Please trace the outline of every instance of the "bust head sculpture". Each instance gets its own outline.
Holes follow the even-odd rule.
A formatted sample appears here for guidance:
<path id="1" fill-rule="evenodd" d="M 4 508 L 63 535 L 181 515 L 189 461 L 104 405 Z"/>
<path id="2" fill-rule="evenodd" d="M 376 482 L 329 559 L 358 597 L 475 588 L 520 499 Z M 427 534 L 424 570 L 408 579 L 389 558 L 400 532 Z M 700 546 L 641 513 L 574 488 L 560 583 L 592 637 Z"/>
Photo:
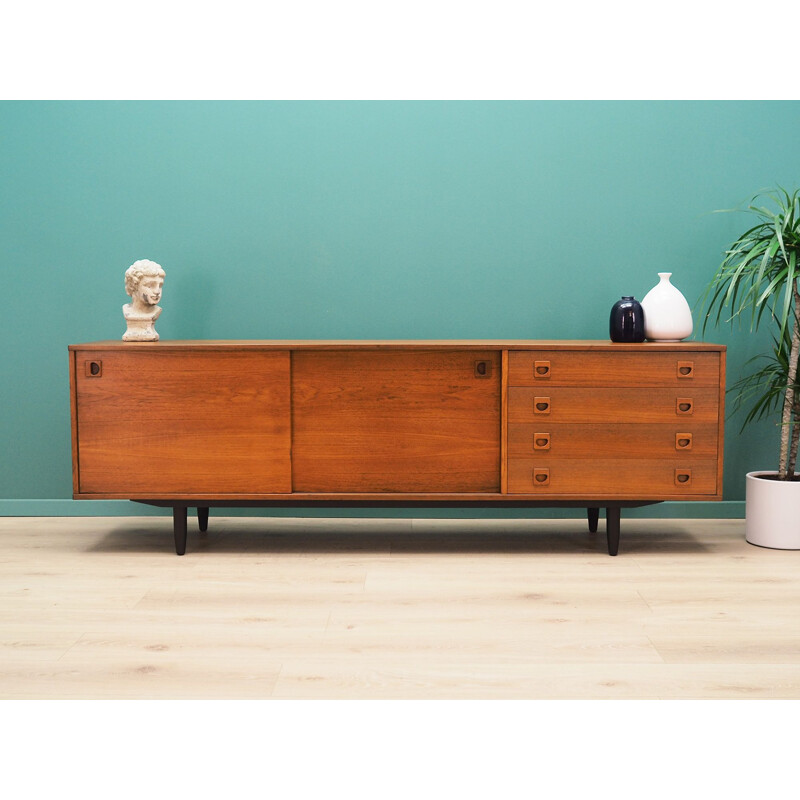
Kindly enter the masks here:
<path id="1" fill-rule="evenodd" d="M 131 298 L 131 303 L 123 305 L 123 314 L 127 323 L 127 329 L 122 338 L 125 341 L 156 341 L 160 338 L 153 325 L 162 310 L 157 304 L 161 298 L 165 272 L 159 264 L 149 260 L 138 260 L 128 268 L 125 274 L 125 291 Z"/>

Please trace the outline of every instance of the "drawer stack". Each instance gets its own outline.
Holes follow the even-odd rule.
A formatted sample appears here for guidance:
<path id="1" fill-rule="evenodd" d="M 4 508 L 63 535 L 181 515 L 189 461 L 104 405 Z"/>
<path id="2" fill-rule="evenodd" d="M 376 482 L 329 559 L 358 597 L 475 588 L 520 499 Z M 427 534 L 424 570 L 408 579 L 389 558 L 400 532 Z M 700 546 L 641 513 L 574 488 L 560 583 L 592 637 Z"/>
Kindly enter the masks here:
<path id="1" fill-rule="evenodd" d="M 507 418 L 508 492 L 513 494 L 614 499 L 675 499 L 717 495 L 720 417 L 720 352 L 683 350 L 678 351 L 650 350 L 634 352 L 546 350 L 511 350 L 508 355 L 508 396 Z"/>

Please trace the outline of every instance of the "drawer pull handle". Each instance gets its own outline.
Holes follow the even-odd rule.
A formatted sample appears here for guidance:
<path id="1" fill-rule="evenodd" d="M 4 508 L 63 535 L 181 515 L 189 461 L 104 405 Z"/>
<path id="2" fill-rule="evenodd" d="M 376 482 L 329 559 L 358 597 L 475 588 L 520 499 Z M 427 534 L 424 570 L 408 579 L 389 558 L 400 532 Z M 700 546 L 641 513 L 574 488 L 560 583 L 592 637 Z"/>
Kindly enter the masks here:
<path id="1" fill-rule="evenodd" d="M 678 398 L 676 404 L 676 413 L 679 415 L 691 415 L 693 412 L 693 402 L 692 398 Z"/>
<path id="2" fill-rule="evenodd" d="M 549 468 L 534 468 L 533 473 L 533 481 L 536 486 L 545 486 L 549 485 L 550 476 L 549 475 Z"/>
<path id="3" fill-rule="evenodd" d="M 551 371 L 550 361 L 534 361 L 534 377 L 538 379 L 545 379 L 550 377 Z"/>
<path id="4" fill-rule="evenodd" d="M 482 360 L 480 361 L 476 361 L 474 365 L 474 375 L 478 378 L 487 378 L 491 376 L 491 362 Z"/>
<path id="5" fill-rule="evenodd" d="M 694 374 L 693 370 L 694 366 L 692 361 L 677 361 L 677 378 L 693 378 Z"/>
<path id="6" fill-rule="evenodd" d="M 541 414 L 550 414 L 550 397 L 534 397 L 534 413 Z"/>
<path id="7" fill-rule="evenodd" d="M 691 485 L 692 472 L 691 469 L 675 469 L 675 484 L 681 486 L 687 486 Z"/>
<path id="8" fill-rule="evenodd" d="M 100 377 L 102 374 L 102 361 L 85 361 L 85 373 L 86 377 Z"/>
<path id="9" fill-rule="evenodd" d="M 535 433 L 534 435 L 533 450 L 545 450 L 550 449 L 550 433 Z"/>
<path id="10" fill-rule="evenodd" d="M 692 433 L 677 433 L 675 441 L 675 448 L 678 450 L 690 450 L 692 447 Z"/>

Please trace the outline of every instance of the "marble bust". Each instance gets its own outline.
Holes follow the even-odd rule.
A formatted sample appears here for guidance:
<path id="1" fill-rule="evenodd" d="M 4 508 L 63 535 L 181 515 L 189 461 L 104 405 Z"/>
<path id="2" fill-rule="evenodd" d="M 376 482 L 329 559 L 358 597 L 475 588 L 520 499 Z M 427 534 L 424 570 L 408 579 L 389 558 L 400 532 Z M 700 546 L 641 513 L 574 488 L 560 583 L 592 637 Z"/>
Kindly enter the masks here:
<path id="1" fill-rule="evenodd" d="M 131 298 L 131 302 L 123 306 L 123 313 L 128 328 L 122 337 L 123 341 L 156 341 L 160 338 L 153 325 L 163 309 L 157 305 L 161 298 L 165 272 L 159 264 L 149 260 L 138 260 L 128 268 L 125 274 L 125 291 Z"/>

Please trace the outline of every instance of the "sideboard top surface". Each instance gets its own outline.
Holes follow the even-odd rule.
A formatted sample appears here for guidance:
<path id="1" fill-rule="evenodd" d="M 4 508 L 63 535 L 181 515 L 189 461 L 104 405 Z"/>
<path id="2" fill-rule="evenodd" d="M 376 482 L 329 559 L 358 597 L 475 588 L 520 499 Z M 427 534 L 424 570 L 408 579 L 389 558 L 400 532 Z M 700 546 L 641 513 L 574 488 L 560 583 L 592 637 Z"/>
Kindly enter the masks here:
<path id="1" fill-rule="evenodd" d="M 478 340 L 470 339 L 454 340 L 162 340 L 155 342 L 123 342 L 119 340 L 107 340 L 69 345 L 69 350 L 117 350 L 181 350 L 186 349 L 209 350 L 300 350 L 304 349 L 321 350 L 354 349 L 377 350 L 410 349 L 543 350 L 585 350 L 647 352 L 658 351 L 726 351 L 725 345 L 691 341 L 680 342 L 613 343 L 609 340 L 502 340 L 492 339 Z"/>

